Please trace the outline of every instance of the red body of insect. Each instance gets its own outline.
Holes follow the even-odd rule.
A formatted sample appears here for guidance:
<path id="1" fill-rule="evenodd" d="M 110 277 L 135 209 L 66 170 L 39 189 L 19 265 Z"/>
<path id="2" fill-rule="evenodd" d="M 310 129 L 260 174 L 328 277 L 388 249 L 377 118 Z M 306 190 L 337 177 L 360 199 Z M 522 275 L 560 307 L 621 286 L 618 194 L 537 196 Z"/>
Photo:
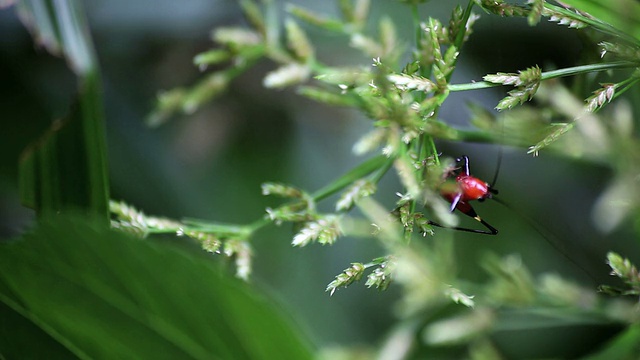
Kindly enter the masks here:
<path id="1" fill-rule="evenodd" d="M 448 188 L 441 190 L 441 196 L 451 203 L 450 212 L 458 210 L 464 214 L 475 219 L 483 225 L 487 230 L 453 227 L 453 229 L 480 234 L 497 235 L 498 230 L 482 219 L 468 202 L 475 200 L 481 201 L 491 198 L 499 192 L 489 184 L 469 174 L 469 161 L 468 156 L 464 155 L 456 159 L 456 163 L 463 165 L 456 168 L 454 172 L 455 176 L 456 188 Z M 584 272 L 593 279 L 593 275 L 573 259 L 554 242 L 550 241 L 540 229 L 540 227 L 533 221 L 498 199 L 495 200 L 521 216 L 553 247 Z M 443 227 L 439 224 L 431 221 L 429 223 L 433 225 Z M 494 176 L 493 184 L 498 176 Z"/>
<path id="2" fill-rule="evenodd" d="M 465 174 L 461 174 L 456 177 L 456 182 L 459 188 L 459 192 L 455 193 L 444 193 L 443 196 L 453 203 L 458 194 L 460 194 L 459 202 L 465 202 L 475 200 L 483 200 L 491 197 L 490 187 L 489 184 L 475 177 Z"/>
<path id="3" fill-rule="evenodd" d="M 453 192 L 449 190 L 441 193 L 444 198 L 451 203 L 450 211 L 457 209 L 464 214 L 473 218 L 483 224 L 489 231 L 461 228 L 456 228 L 459 230 L 477 233 L 496 235 L 499 231 L 479 217 L 469 202 L 475 200 L 482 201 L 488 198 L 491 198 L 493 194 L 497 194 L 497 190 L 491 188 L 489 184 L 471 175 L 469 169 L 469 161 L 468 156 L 464 155 L 455 160 L 462 164 L 461 171 L 456 177 L 457 191 Z"/>

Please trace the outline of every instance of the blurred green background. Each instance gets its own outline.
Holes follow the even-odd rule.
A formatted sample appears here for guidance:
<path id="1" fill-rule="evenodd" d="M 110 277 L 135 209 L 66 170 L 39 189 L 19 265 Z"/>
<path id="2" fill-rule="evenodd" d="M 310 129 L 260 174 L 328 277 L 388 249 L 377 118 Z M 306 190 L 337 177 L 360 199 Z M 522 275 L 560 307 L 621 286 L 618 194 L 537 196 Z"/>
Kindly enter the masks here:
<path id="1" fill-rule="evenodd" d="M 190 217 L 245 224 L 261 217 L 274 200 L 260 196 L 260 183 L 267 181 L 290 183 L 313 192 L 362 160 L 351 153 L 351 146 L 371 124 L 359 114 L 323 106 L 301 98 L 290 91 L 273 91 L 262 88 L 262 78 L 275 64 L 263 63 L 234 81 L 229 92 L 191 116 L 179 118 L 158 129 L 148 129 L 143 122 L 160 90 L 191 84 L 202 75 L 192 63 L 194 55 L 210 48 L 209 30 L 222 25 L 237 25 L 245 22 L 235 1 L 92 1 L 85 4 L 102 71 L 106 106 L 111 198 L 128 202 L 150 214 L 179 218 Z M 252 240 L 255 251 L 254 283 L 282 302 L 321 346 L 381 343 L 393 324 L 398 287 L 380 293 L 357 284 L 330 297 L 324 291 L 326 284 L 353 261 L 366 261 L 385 254 L 374 240 L 344 238 L 331 247 L 311 246 L 300 249 L 291 247 L 292 228 L 286 226 L 265 228 Z M 501 198 L 542 225 L 553 242 L 600 283 L 610 282 L 604 254 L 611 249 L 631 257 L 638 252 L 629 223 L 609 235 L 596 231 L 591 213 L 593 204 L 609 180 L 610 172 L 607 167 L 563 159 L 545 151 L 538 159 L 526 154 L 526 149 L 505 148 L 497 186 Z M 12 9 L 0 11 L 0 159 L 0 236 L 6 238 L 20 233 L 33 221 L 33 214 L 20 206 L 17 194 L 17 163 L 20 152 L 69 107 L 76 81 L 62 61 L 37 48 Z M 501 19 L 483 13 L 452 80 L 453 84 L 480 80 L 485 73 L 514 71 L 538 64 L 545 69 L 574 65 L 586 50 L 577 32 L 545 23 L 530 29 L 525 20 Z M 518 214 L 489 200 L 475 207 L 480 215 L 501 231 L 497 237 L 455 233 L 461 277 L 474 281 L 486 278 L 476 262 L 488 250 L 501 254 L 518 253 L 535 273 L 554 272 L 578 279 L 593 289 L 598 284 L 556 250 Z M 470 155 L 472 173 L 489 181 L 495 170 L 499 150 L 493 145 L 439 143 L 439 149 L 449 156 Z M 465 101 L 478 102 L 490 110 L 504 95 L 502 88 L 452 94 L 439 116 L 461 127 L 468 127 Z M 308 28 L 323 61 L 330 64 L 367 64 L 371 61 L 348 47 L 348 39 Z M 393 1 L 374 1 L 373 19 L 385 13 L 394 19 L 407 46 L 412 42 L 409 9 Z M 437 1 L 422 7 L 422 14 L 446 21 L 455 2 Z M 378 194 L 380 200 L 391 208 L 400 185 L 391 175 L 383 181 Z M 290 1 L 326 13 L 336 13 L 333 1 Z M 331 200 L 320 205 L 332 209 Z M 166 239 L 180 245 L 181 239 Z"/>

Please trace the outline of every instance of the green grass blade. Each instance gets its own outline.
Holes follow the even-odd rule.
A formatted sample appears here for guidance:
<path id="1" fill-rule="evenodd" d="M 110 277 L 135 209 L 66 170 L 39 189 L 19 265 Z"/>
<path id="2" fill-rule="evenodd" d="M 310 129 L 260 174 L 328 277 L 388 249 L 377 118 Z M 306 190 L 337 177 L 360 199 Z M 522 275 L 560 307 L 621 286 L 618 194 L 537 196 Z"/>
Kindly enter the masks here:
<path id="1" fill-rule="evenodd" d="M 107 221 L 108 217 L 108 186 L 106 145 L 104 123 L 104 113 L 98 67 L 85 18 L 79 2 L 71 0 L 41 1 L 34 0 L 24 0 L 17 3 L 18 11 L 26 26 L 30 29 L 36 41 L 53 53 L 62 55 L 67 59 L 70 67 L 78 77 L 78 92 L 74 103 L 66 116 L 55 121 L 41 139 L 29 146 L 22 155 L 20 161 L 20 193 L 23 204 L 35 209 L 40 213 L 57 213 L 66 209 L 81 209 L 100 216 Z"/>
<path id="2" fill-rule="evenodd" d="M 97 69 L 97 62 L 91 41 L 86 19 L 79 1 L 75 0 L 20 0 L 15 3 L 18 13 L 23 22 L 33 35 L 35 41 L 53 54 L 62 56 L 66 58 L 70 67 L 77 75 L 82 76 Z"/>
<path id="3" fill-rule="evenodd" d="M 312 197 L 317 201 L 321 200 L 343 189 L 347 186 L 365 176 L 383 167 L 385 163 L 391 161 L 384 156 L 380 155 L 380 156 L 373 157 L 367 160 L 329 184 L 313 193 Z"/>

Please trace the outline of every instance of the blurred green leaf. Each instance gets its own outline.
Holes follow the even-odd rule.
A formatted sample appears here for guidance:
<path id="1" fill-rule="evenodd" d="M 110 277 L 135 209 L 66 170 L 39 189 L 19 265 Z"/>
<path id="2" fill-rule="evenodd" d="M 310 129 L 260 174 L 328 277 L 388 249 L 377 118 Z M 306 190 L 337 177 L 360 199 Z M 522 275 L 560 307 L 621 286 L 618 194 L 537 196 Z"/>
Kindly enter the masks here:
<path id="1" fill-rule="evenodd" d="M 24 0 L 17 2 L 17 9 L 23 21 L 32 33 L 36 41 L 53 53 L 62 55 L 67 59 L 70 67 L 79 77 L 78 93 L 73 106 L 65 117 L 54 121 L 51 127 L 40 140 L 30 145 L 22 155 L 20 161 L 20 191 L 23 204 L 35 209 L 40 213 L 55 213 L 68 209 L 83 209 L 93 214 L 100 215 L 107 221 L 109 192 L 104 122 L 104 114 L 98 68 L 85 17 L 79 2 L 71 0 L 48 1 Z"/>
<path id="2" fill-rule="evenodd" d="M 45 221 L 32 233 L 15 242 L 0 246 L 0 300 L 15 312 L 16 319 L 19 313 L 79 358 L 262 359 L 304 359 L 312 357 L 309 344 L 286 316 L 266 299 L 238 280 L 233 279 L 217 269 L 207 258 L 176 251 L 167 245 L 142 241 L 110 230 L 104 226 L 65 217 L 56 217 L 54 221 Z M 0 342 L 3 356 L 30 353 L 29 345 L 19 341 L 20 333 L 6 331 Z M 2 324 L 7 329 L 24 327 L 24 323 Z"/>
<path id="3" fill-rule="evenodd" d="M 73 354 L 59 342 L 58 342 L 43 330 L 31 321 L 9 307 L 0 301 L 0 338 L 0 358 L 5 359 L 70 359 L 74 358 Z M 5 293 L 4 288 L 0 293 Z M 33 344 L 38 344 L 38 346 L 33 346 Z"/>
<path id="4" fill-rule="evenodd" d="M 74 0 L 17 0 L 16 5 L 18 13 L 22 21 L 32 34 L 36 42 L 52 53 L 66 58 L 72 70 L 79 76 L 94 71 L 97 67 L 97 62 L 90 38 L 90 34 L 82 7 L 78 1 Z"/>
<path id="5" fill-rule="evenodd" d="M 78 103 L 71 108 L 70 112 L 65 118 L 56 120 L 41 139 L 31 144 L 22 154 L 19 166 L 21 200 L 23 204 L 36 210 L 41 214 L 54 213 L 69 209 L 82 209 L 97 215 L 101 215 L 106 222 L 108 214 L 108 180 L 106 166 L 106 148 L 103 121 L 103 111 L 96 78 L 86 76 L 84 85 L 80 91 Z"/>
<path id="6" fill-rule="evenodd" d="M 519 358 L 523 357 L 540 359 L 545 358 L 577 358 L 589 354 L 610 338 L 614 337 L 624 329 L 625 324 L 607 318 L 601 314 L 569 307 L 555 308 L 542 308 L 531 307 L 527 308 L 520 308 L 502 309 L 498 314 L 492 337 L 497 347 L 506 358 Z"/>
<path id="7" fill-rule="evenodd" d="M 628 328 L 617 336 L 607 344 L 603 348 L 600 352 L 586 358 L 584 360 L 595 360 L 618 359 L 637 359 L 640 345 L 640 326 L 635 325 Z"/>

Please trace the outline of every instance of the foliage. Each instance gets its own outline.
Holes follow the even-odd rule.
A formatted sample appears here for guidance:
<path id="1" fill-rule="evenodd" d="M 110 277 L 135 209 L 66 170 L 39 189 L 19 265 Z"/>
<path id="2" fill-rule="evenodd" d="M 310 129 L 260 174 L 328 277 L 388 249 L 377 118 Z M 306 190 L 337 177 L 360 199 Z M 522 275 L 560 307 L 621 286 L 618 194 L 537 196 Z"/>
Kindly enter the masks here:
<path id="1" fill-rule="evenodd" d="M 561 3 L 539 0 L 518 4 L 492 0 L 469 1 L 466 7 L 455 6 L 447 23 L 431 17 L 422 20 L 419 10 L 422 1 L 404 1 L 411 11 L 415 40 L 407 45 L 398 38 L 396 26 L 390 18 L 371 19 L 369 0 L 338 0 L 339 17 L 319 14 L 295 5 L 288 5 L 286 19 L 280 21 L 275 1 L 241 0 L 241 6 L 250 26 L 217 28 L 211 34 L 216 47 L 194 57 L 194 63 L 203 70 L 215 67 L 194 85 L 159 93 L 156 109 L 148 116 L 148 125 L 159 126 L 178 113 L 190 114 L 225 91 L 231 82 L 264 59 L 277 65 L 261 79 L 265 87 L 275 89 L 293 88 L 299 95 L 323 104 L 355 109 L 371 120 L 371 129 L 352 147 L 357 155 L 378 153 L 314 193 L 281 183 L 264 183 L 262 194 L 285 199 L 279 205 L 267 208 L 265 217 L 241 226 L 191 219 L 175 220 L 149 216 L 122 202 L 111 202 L 112 226 L 144 237 L 164 233 L 187 237 L 200 243 L 205 250 L 235 257 L 238 276 L 248 280 L 251 270 L 251 240 L 256 231 L 270 224 L 292 223 L 294 230 L 293 246 L 332 245 L 344 236 L 375 237 L 387 252 L 369 261 L 356 259 L 325 288 L 331 294 L 366 277 L 365 286 L 385 290 L 394 282 L 402 286 L 398 330 L 390 334 L 379 355 L 400 344 L 401 351 L 395 357 L 418 357 L 433 350 L 472 358 L 551 357 L 565 358 L 581 356 L 631 358 L 640 339 L 636 306 L 624 300 L 598 297 L 593 290 L 554 275 L 535 278 L 518 257 L 487 255 L 481 262 L 491 281 L 480 285 L 458 277 L 451 232 L 433 227 L 457 227 L 458 219 L 440 194 L 457 185 L 449 177 L 458 169 L 453 159 L 441 155 L 435 140 L 484 142 L 525 147 L 534 156 L 549 148 L 564 156 L 612 165 L 616 178 L 593 209 L 604 231 L 611 231 L 640 210 L 640 193 L 637 188 L 638 141 L 630 108 L 620 97 L 629 95 L 639 79 L 640 47 L 636 11 L 631 11 L 631 21 L 616 20 L 621 8 L 638 8 L 629 0 L 612 2 L 611 6 L 597 8 L 589 0 Z M 533 27 L 545 19 L 581 33 L 600 49 L 601 60 L 567 68 L 546 70 L 538 63 L 517 72 L 499 72 L 483 76 L 483 81 L 452 85 L 451 80 L 476 22 L 481 21 L 474 8 L 493 16 L 524 18 Z M 500 86 L 510 87 L 505 97 L 496 104 L 497 115 L 477 105 L 470 105 L 472 130 L 460 129 L 441 117 L 439 111 L 452 93 Z M 324 63 L 306 30 L 312 27 L 339 36 L 372 61 L 370 65 L 343 66 Z M 601 289 L 611 295 L 638 295 L 638 271 L 630 261 L 612 253 L 607 257 L 614 274 L 625 282 L 624 290 L 604 285 Z M 389 173 L 394 173 L 404 188 L 391 208 L 374 199 L 380 180 Z M 532 342 L 526 349 L 509 346 L 507 332 L 513 337 L 548 333 L 559 334 Z M 333 214 L 319 211 L 317 203 L 339 193 Z M 594 335 L 589 345 L 574 346 L 573 341 L 589 334 Z M 583 80 L 570 88 L 558 79 L 567 77 Z M 377 30 L 368 26 L 376 20 Z"/>
<path id="2" fill-rule="evenodd" d="M 78 78 L 78 87 L 75 102 L 64 117 L 53 122 L 50 128 L 42 137 L 23 152 L 20 161 L 21 202 L 41 213 L 60 213 L 70 209 L 83 210 L 107 220 L 109 193 L 103 108 L 97 59 L 87 32 L 87 25 L 80 6 L 71 2 L 60 2 L 54 10 L 44 1 L 32 1 L 27 0 L 16 3 L 18 13 L 42 46 L 52 53 L 63 55 Z"/>
<path id="3" fill-rule="evenodd" d="M 16 8 L 38 43 L 54 54 L 63 56 L 78 79 L 78 90 L 73 105 L 66 116 L 53 122 L 51 128 L 25 151 L 20 160 L 20 189 L 23 203 L 37 210 L 39 222 L 29 234 L 0 245 L 0 358 L 270 358 L 275 355 L 285 358 L 312 358 L 312 349 L 306 337 L 284 313 L 246 284 L 230 277 L 221 269 L 194 253 L 181 252 L 166 244 L 148 243 L 109 229 L 109 184 L 107 173 L 103 107 L 98 65 L 93 50 L 85 17 L 79 1 L 17 1 Z M 250 271 L 250 248 L 241 230 L 229 229 L 228 236 L 219 239 L 204 233 L 188 229 L 182 234 L 200 241 L 205 249 L 235 255 L 239 277 L 246 277 Z M 156 227 L 178 231 L 179 222 L 148 218 L 131 207 L 112 202 L 110 210 L 121 215 L 122 219 L 112 224 L 141 236 Z"/>
<path id="4" fill-rule="evenodd" d="M 275 357 L 300 359 L 311 358 L 310 347 L 282 311 L 241 281 L 225 276 L 223 271 L 205 258 L 176 249 L 170 245 L 143 241 L 112 230 L 100 223 L 80 217 L 56 217 L 42 220 L 38 229 L 16 241 L 2 246 L 0 254 L 0 298 L 4 306 L 18 314 L 21 319 L 10 324 L 15 328 L 31 322 L 38 326 L 20 339 L 4 324 L 0 344 L 0 352 L 4 358 L 158 358 L 191 358 L 195 359 L 234 358 L 266 359 Z M 51 353 L 37 346 L 24 346 L 30 337 L 52 338 L 63 347 Z"/>
<path id="5" fill-rule="evenodd" d="M 470 1 L 465 8 L 455 7 L 447 24 L 431 17 L 423 21 L 418 12 L 419 2 L 409 2 L 416 36 L 407 60 L 406 45 L 396 35 L 395 25 L 388 17 L 379 18 L 377 36 L 367 28 L 369 1 L 340 1 L 340 18 L 321 15 L 293 5 L 288 7 L 282 42 L 273 2 L 241 2 L 252 28 L 214 29 L 215 48 L 196 57 L 199 66 L 230 62 L 230 66 L 206 75 L 208 79 L 226 79 L 214 82 L 206 80 L 190 88 L 173 90 L 161 95 L 155 112 L 148 119 L 153 126 L 168 120 L 176 112 L 192 113 L 201 104 L 219 94 L 222 85 L 263 57 L 279 66 L 264 76 L 263 85 L 269 88 L 295 87 L 300 95 L 324 104 L 357 109 L 372 120 L 372 128 L 353 148 L 358 156 L 378 150 L 386 161 L 377 156 L 328 186 L 331 193 L 343 190 L 334 214 L 318 214 L 315 203 L 322 199 L 295 187 L 278 184 L 264 184 L 263 194 L 283 196 L 291 201 L 267 212 L 266 220 L 278 224 L 291 221 L 298 230 L 292 241 L 296 247 L 313 243 L 332 244 L 341 236 L 367 234 L 365 222 L 372 222 L 371 236 L 378 238 L 390 253 L 367 263 L 353 262 L 326 287 L 331 294 L 360 280 L 368 270 L 366 286 L 386 289 L 392 280 L 404 285 L 403 313 L 405 317 L 443 307 L 449 300 L 475 309 L 428 325 L 423 340 L 426 345 L 469 343 L 471 357 L 499 353 L 486 336 L 500 328 L 500 307 L 545 307 L 550 323 L 571 326 L 572 320 L 562 318 L 560 308 L 573 308 L 576 316 L 598 327 L 630 321 L 611 312 L 591 291 L 559 277 L 534 278 L 517 258 L 488 257 L 483 264 L 495 280 L 481 288 L 473 288 L 455 276 L 452 246 L 440 237 L 429 244 L 415 241 L 414 227 L 421 236 L 434 236 L 433 224 L 456 225 L 457 220 L 439 194 L 455 164 L 440 155 L 434 140 L 479 141 L 527 146 L 533 155 L 554 144 L 554 150 L 567 156 L 609 160 L 620 152 L 609 144 L 595 149 L 592 144 L 638 143 L 630 136 L 632 120 L 626 113 L 609 125 L 603 120 L 611 115 L 600 110 L 637 85 L 640 41 L 629 26 L 602 21 L 615 6 L 594 16 L 581 10 L 588 2 L 573 2 L 574 7 L 538 0 L 522 5 L 498 1 Z M 583 32 L 600 47 L 603 61 L 555 70 L 543 70 L 538 64 L 515 73 L 487 74 L 482 82 L 450 84 L 461 51 L 479 17 L 472 8 L 504 17 L 525 17 L 532 27 L 544 19 Z M 451 92 L 488 88 L 496 86 L 513 87 L 497 105 L 498 115 L 471 104 L 473 131 L 458 129 L 439 117 L 439 110 Z M 314 27 L 346 37 L 351 46 L 374 60 L 370 66 L 338 66 L 322 63 L 304 27 Z M 392 168 L 405 188 L 393 212 L 372 198 L 376 191 L 378 181 Z M 610 77 L 580 104 L 581 89 L 570 91 L 554 78 L 589 76 L 588 86 L 605 70 Z M 602 226 L 611 230 L 637 209 L 637 205 L 611 209 L 622 189 L 613 189 L 596 207 L 596 212 L 615 211 L 616 215 Z M 628 165 L 638 151 L 625 151 L 627 166 L 619 168 L 621 180 L 637 172 Z M 572 129 L 588 126 L 597 128 L 590 139 Z M 617 185 L 632 194 L 638 194 L 629 180 Z M 365 217 L 364 221 L 349 213 L 354 204 Z M 467 295 L 457 287 L 481 293 Z M 454 338 L 442 338 L 442 333 L 457 334 Z M 536 356 L 564 356 L 542 352 Z M 464 332 L 451 331 L 451 327 L 468 329 Z M 589 353 L 588 348 L 571 355 Z M 520 117 L 505 110 L 520 111 Z M 547 113 L 556 114 L 549 123 Z M 425 205 L 429 214 L 417 209 Z"/>

